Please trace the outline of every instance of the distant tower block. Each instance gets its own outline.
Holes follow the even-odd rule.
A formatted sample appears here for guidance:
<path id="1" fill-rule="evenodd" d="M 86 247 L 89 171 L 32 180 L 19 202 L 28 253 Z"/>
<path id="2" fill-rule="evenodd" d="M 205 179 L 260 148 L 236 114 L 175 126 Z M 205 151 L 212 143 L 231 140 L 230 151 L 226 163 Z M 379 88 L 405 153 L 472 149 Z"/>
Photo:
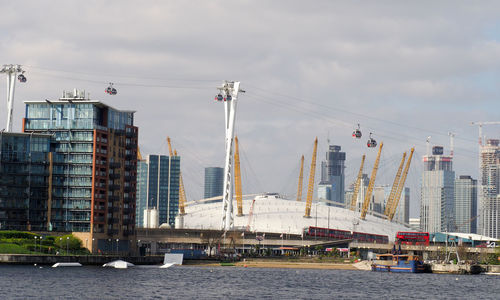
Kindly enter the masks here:
<path id="1" fill-rule="evenodd" d="M 223 195 L 222 216 L 221 229 L 225 231 L 232 229 L 234 217 L 232 201 L 233 189 L 232 180 L 233 182 L 233 154 L 234 130 L 237 101 L 239 92 L 245 92 L 240 89 L 240 82 L 228 81 L 224 81 L 222 86 L 218 87 L 219 93 L 215 97 L 215 101 L 220 102 L 224 102 L 225 112 L 225 157 L 224 174 Z"/>

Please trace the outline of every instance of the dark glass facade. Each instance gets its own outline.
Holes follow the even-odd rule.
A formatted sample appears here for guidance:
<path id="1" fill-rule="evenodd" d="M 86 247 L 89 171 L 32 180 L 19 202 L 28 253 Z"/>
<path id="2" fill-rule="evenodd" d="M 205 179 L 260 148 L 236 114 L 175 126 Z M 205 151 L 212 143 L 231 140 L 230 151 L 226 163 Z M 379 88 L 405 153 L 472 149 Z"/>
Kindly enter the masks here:
<path id="1" fill-rule="evenodd" d="M 147 159 L 139 163 L 138 174 L 138 202 L 136 214 L 140 216 L 137 224 L 140 228 L 145 226 L 144 219 L 144 209 L 157 209 L 158 213 L 158 225 L 164 224 L 175 225 L 175 219 L 179 212 L 179 185 L 180 163 L 180 156 L 175 156 L 171 157 L 163 155 L 148 155 Z"/>
<path id="2" fill-rule="evenodd" d="M 0 229 L 23 230 L 33 230 L 42 231 L 49 230 L 50 226 L 47 221 L 48 207 L 47 198 L 48 200 L 50 162 L 50 135 L 15 133 L 10 133 L 0 132 Z"/>
<path id="3" fill-rule="evenodd" d="M 222 196 L 223 192 L 224 168 L 216 167 L 208 167 L 205 168 L 204 191 L 204 198 L 210 198 L 220 196 Z M 222 200 L 217 201 L 223 201 Z"/>

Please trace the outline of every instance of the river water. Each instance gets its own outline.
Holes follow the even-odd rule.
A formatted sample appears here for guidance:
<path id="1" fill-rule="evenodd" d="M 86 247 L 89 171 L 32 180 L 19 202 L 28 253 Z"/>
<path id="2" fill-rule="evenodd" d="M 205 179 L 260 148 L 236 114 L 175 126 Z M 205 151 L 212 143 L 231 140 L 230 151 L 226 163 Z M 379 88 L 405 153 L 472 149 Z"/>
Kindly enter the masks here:
<path id="1" fill-rule="evenodd" d="M 0 299 L 200 299 L 215 298 L 260 299 L 500 299 L 500 276 L 488 275 L 402 274 L 344 270 L 275 269 L 253 268 L 176 266 L 166 269 L 149 266 L 142 266 L 126 269 L 113 269 L 91 266 L 69 268 L 58 268 L 27 266 L 5 266 L 0 266 Z"/>

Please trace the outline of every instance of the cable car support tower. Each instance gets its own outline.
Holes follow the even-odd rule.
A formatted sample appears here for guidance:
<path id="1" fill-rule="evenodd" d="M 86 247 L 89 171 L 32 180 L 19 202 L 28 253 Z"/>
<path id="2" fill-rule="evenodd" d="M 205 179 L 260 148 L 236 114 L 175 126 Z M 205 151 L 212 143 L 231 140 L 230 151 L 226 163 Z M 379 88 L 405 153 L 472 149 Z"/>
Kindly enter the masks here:
<path id="1" fill-rule="evenodd" d="M 238 94 L 245 91 L 240 89 L 240 82 L 236 81 L 224 81 L 222 86 L 218 87 L 219 93 L 214 99 L 219 102 L 224 102 L 225 112 L 225 156 L 224 173 L 223 192 L 221 229 L 226 232 L 233 228 L 234 223 L 233 200 L 233 157 L 234 129 Z"/>
<path id="2" fill-rule="evenodd" d="M 11 65 L 3 65 L 2 69 L 0 69 L 0 73 L 4 73 L 7 74 L 7 122 L 5 130 L 7 132 L 12 132 L 12 120 L 14 101 L 14 96 L 16 76 L 19 81 L 23 83 L 26 82 L 26 78 L 24 75 L 24 71 L 20 65 L 15 65 L 9 64 Z M 21 73 L 18 77 L 17 73 Z"/>

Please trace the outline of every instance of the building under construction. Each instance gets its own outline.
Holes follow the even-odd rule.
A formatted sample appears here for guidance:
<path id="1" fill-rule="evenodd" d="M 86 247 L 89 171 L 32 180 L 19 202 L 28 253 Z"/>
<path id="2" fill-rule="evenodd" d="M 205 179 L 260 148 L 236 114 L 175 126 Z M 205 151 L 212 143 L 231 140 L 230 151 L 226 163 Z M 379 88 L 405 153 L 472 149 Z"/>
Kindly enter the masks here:
<path id="1" fill-rule="evenodd" d="M 481 234 L 495 238 L 500 238 L 500 214 L 499 210 L 500 204 L 499 185 L 500 173 L 499 175 L 500 165 L 500 140 L 496 139 L 488 139 L 485 145 L 480 146 L 481 179 L 481 194 L 479 208 Z"/>

